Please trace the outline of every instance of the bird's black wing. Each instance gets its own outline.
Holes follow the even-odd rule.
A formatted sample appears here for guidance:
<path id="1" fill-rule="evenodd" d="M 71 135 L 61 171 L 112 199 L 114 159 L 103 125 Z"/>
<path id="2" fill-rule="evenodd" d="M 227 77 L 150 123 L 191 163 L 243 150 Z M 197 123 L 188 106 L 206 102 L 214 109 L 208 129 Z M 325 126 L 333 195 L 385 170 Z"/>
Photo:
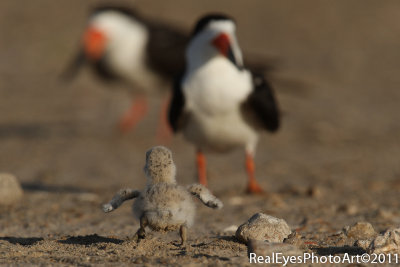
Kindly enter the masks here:
<path id="1" fill-rule="evenodd" d="M 189 40 L 188 36 L 178 29 L 160 22 L 154 21 L 148 21 L 146 25 L 147 25 L 149 32 L 149 39 L 147 47 L 147 56 L 148 54 L 147 62 L 151 68 L 166 79 L 171 81 L 184 70 L 185 62 L 185 50 Z"/>
<path id="2" fill-rule="evenodd" d="M 250 121 L 255 123 L 263 128 L 272 132 L 274 132 L 279 129 L 280 123 L 280 118 L 278 106 L 272 88 L 265 79 L 263 75 L 252 73 L 253 85 L 253 90 L 246 100 L 242 105 L 242 110 L 244 115 L 247 116 Z"/>
<path id="3" fill-rule="evenodd" d="M 170 125 L 172 128 L 174 132 L 178 132 L 181 128 L 183 123 L 184 123 L 184 112 L 185 100 L 181 85 L 181 81 L 183 77 L 183 73 L 176 78 L 174 85 L 172 99 L 170 103 L 169 110 L 168 118 Z"/>
<path id="4" fill-rule="evenodd" d="M 128 7 L 117 5 L 102 5 L 93 9 L 91 15 L 107 11 L 114 11 L 126 16 L 131 19 L 142 24 L 147 28 L 149 39 L 146 47 L 147 51 L 146 62 L 151 69 L 167 80 L 172 82 L 183 70 L 185 65 L 185 50 L 189 40 L 189 36 L 176 27 L 169 25 L 165 22 L 143 16 L 134 9 Z M 104 78 L 115 78 L 116 75 L 110 72 L 106 64 L 99 63 L 94 66 L 96 71 Z"/>

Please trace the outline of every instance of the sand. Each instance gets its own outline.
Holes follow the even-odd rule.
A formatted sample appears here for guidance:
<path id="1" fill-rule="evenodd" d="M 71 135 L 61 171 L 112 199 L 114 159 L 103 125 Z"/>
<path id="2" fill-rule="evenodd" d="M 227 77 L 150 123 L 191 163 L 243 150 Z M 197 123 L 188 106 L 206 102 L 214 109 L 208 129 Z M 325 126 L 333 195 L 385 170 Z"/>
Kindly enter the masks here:
<path id="1" fill-rule="evenodd" d="M 198 203 L 197 222 L 188 232 L 188 248 L 178 247 L 179 235 L 175 232 L 164 234 L 152 232 L 138 245 L 131 239 L 140 225 L 132 216 L 129 202 L 113 213 L 105 214 L 99 209 L 119 188 L 128 187 L 142 189 L 145 182 L 143 171 L 146 149 L 160 143 L 155 139 L 161 95 L 150 99 L 151 108 L 148 117 L 138 125 L 135 131 L 126 135 L 119 134 L 116 125 L 120 116 L 131 103 L 127 85 L 104 85 L 86 69 L 69 85 L 60 81 L 59 75 L 76 50 L 89 6 L 102 1 L 59 1 L 44 0 L 19 2 L 6 0 L 0 2 L 0 171 L 15 174 L 24 189 L 23 199 L 11 206 L 0 206 L 0 265 L 120 266 L 136 264 L 150 266 L 160 265 L 187 266 L 249 265 L 247 246 L 237 241 L 233 232 L 223 230 L 233 225 L 237 227 L 259 211 L 285 220 L 292 230 L 299 232 L 304 250 L 322 255 L 362 254 L 364 250 L 353 245 L 356 240 L 341 233 L 344 227 L 363 221 L 371 223 L 377 233 L 400 224 L 399 202 L 400 180 L 399 104 L 400 96 L 399 10 L 397 1 L 336 1 L 328 3 L 321 1 L 246 1 L 137 1 L 136 6 L 146 15 L 167 20 L 188 32 L 197 17 L 209 11 L 223 11 L 237 18 L 239 43 L 249 54 L 278 59 L 277 71 L 270 76 L 282 111 L 282 128 L 275 135 L 263 134 L 260 139 L 256 159 L 256 176 L 267 194 L 251 196 L 245 194 L 246 177 L 243 152 L 239 150 L 225 155 L 207 154 L 211 190 L 225 205 L 222 210 L 214 211 Z M 173 151 L 180 184 L 190 184 L 196 181 L 194 148 L 178 134 L 169 142 L 163 142 Z"/>

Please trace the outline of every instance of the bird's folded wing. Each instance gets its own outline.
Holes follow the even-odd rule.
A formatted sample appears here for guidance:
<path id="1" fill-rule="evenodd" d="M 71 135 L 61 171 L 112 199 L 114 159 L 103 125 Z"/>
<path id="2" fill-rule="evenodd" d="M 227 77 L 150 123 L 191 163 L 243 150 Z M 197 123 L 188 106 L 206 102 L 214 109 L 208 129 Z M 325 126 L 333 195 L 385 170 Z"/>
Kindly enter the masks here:
<path id="1" fill-rule="evenodd" d="M 242 106 L 242 110 L 246 114 L 250 115 L 258 121 L 264 129 L 274 132 L 278 130 L 280 125 L 280 117 L 278 105 L 274 95 L 273 89 L 266 80 L 263 75 L 253 73 L 253 83 L 254 89 Z"/>

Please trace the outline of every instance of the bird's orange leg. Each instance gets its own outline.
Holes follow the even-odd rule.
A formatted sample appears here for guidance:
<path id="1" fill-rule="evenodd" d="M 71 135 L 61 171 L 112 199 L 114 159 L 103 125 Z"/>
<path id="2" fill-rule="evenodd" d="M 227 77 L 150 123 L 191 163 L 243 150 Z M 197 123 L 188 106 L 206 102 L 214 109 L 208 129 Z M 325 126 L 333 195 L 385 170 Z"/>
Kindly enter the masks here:
<path id="1" fill-rule="evenodd" d="M 140 96 L 134 100 L 131 106 L 123 115 L 120 120 L 119 124 L 119 128 L 122 133 L 126 133 L 132 130 L 136 126 L 139 121 L 141 121 L 147 112 L 148 108 L 147 100 L 146 97 Z"/>
<path id="2" fill-rule="evenodd" d="M 255 166 L 254 162 L 253 157 L 250 153 L 246 153 L 246 168 L 248 175 L 248 181 L 247 192 L 251 194 L 255 193 L 256 194 L 262 193 L 263 191 L 259 184 L 257 182 L 255 178 Z"/>
<path id="3" fill-rule="evenodd" d="M 169 95 L 163 99 L 161 109 L 156 137 L 157 143 L 167 143 L 170 141 L 171 137 L 172 131 L 168 123 L 167 112 L 168 114 L 168 106 L 170 101 L 170 97 Z"/>
<path id="4" fill-rule="evenodd" d="M 198 174 L 199 183 L 205 186 L 207 186 L 206 167 L 206 159 L 203 153 L 199 150 L 198 149 L 196 157 Z"/>

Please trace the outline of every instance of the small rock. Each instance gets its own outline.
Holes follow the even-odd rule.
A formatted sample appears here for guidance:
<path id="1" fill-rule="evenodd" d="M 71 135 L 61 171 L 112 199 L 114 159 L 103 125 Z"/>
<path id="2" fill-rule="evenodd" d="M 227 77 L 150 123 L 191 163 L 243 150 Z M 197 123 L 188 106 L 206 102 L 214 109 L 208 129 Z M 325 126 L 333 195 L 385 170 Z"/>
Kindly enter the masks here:
<path id="1" fill-rule="evenodd" d="M 396 254 L 400 253 L 400 228 L 391 228 L 386 231 L 382 234 L 376 237 L 371 243 L 368 249 L 369 254 L 374 253 L 378 254 L 381 253 L 396 253 Z"/>
<path id="2" fill-rule="evenodd" d="M 238 226 L 234 225 L 232 225 L 227 227 L 222 231 L 227 232 L 236 232 L 236 231 L 238 228 Z"/>
<path id="3" fill-rule="evenodd" d="M 97 203 L 99 200 L 99 196 L 97 194 L 91 193 L 79 193 L 77 196 L 77 197 L 79 201 L 88 202 Z"/>
<path id="4" fill-rule="evenodd" d="M 352 226 L 348 227 L 348 226 L 344 228 L 344 231 L 347 236 L 347 237 L 357 239 L 367 239 L 376 236 L 376 233 L 374 229 L 370 223 L 366 222 L 357 222 Z"/>
<path id="5" fill-rule="evenodd" d="M 9 205 L 14 203 L 22 197 L 23 191 L 18 181 L 14 175 L 6 173 L 0 173 L 0 205 Z"/>
<path id="6" fill-rule="evenodd" d="M 268 200 L 271 203 L 276 207 L 281 208 L 286 208 L 287 206 L 287 205 L 280 195 L 276 194 L 270 194 Z"/>
<path id="7" fill-rule="evenodd" d="M 313 198 L 319 198 L 323 196 L 324 195 L 321 187 L 315 186 L 311 186 L 307 189 L 306 194 L 309 196 Z"/>
<path id="8" fill-rule="evenodd" d="M 229 201 L 228 201 L 230 205 L 235 206 L 244 204 L 244 199 L 241 197 L 236 196 L 231 198 L 230 197 Z"/>
<path id="9" fill-rule="evenodd" d="M 369 247 L 371 243 L 371 240 L 365 239 L 367 240 L 357 240 L 354 244 L 354 246 L 364 248 L 362 249 L 367 250 Z"/>
<path id="10" fill-rule="evenodd" d="M 285 256 L 298 256 L 303 255 L 303 251 L 291 244 L 283 243 L 271 243 L 263 241 L 257 240 L 250 240 L 248 246 L 249 257 L 250 257 L 250 253 L 254 253 L 257 255 L 267 256 L 271 256 L 272 254 L 281 253 Z"/>
<path id="11" fill-rule="evenodd" d="M 343 212 L 349 215 L 354 215 L 358 213 L 359 211 L 358 207 L 356 205 L 352 204 L 342 204 L 344 205 L 340 205 L 337 209 L 338 212 Z"/>
<path id="12" fill-rule="evenodd" d="M 392 211 L 386 209 L 380 208 L 376 211 L 376 217 L 377 217 L 384 220 L 391 220 L 395 217 Z"/>
<path id="13" fill-rule="evenodd" d="M 285 243 L 293 245 L 300 248 L 306 248 L 307 246 L 305 244 L 303 239 L 302 238 L 301 233 L 300 235 L 297 231 L 293 231 L 288 237 L 284 239 L 283 243 Z"/>
<path id="14" fill-rule="evenodd" d="M 246 243 L 253 239 L 256 240 L 274 242 L 278 243 L 283 242 L 283 240 L 291 234 L 291 230 L 287 224 L 283 219 L 279 219 L 272 216 L 261 213 L 256 213 L 246 222 L 239 227 L 236 232 L 236 236 L 241 242 Z"/>

